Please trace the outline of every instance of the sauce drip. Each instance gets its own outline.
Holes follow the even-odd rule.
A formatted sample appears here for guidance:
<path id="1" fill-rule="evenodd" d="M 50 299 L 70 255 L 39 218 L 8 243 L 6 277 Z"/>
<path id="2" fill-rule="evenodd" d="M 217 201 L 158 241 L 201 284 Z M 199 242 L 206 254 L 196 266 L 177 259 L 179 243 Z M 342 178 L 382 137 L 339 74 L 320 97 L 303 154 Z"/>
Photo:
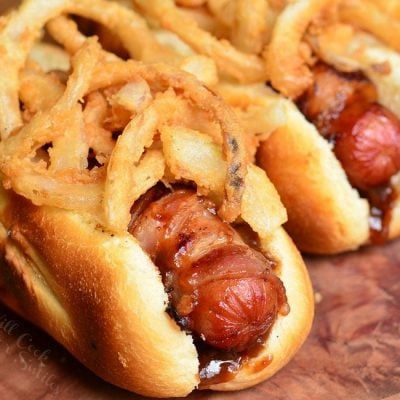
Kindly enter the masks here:
<path id="1" fill-rule="evenodd" d="M 245 224 L 241 224 L 234 227 L 236 231 L 240 236 L 245 243 L 250 247 L 262 253 L 263 253 L 263 250 L 261 245 L 260 240 L 256 232 L 253 231 L 249 225 Z"/>
<path id="2" fill-rule="evenodd" d="M 368 199 L 371 206 L 371 212 L 369 220 L 370 230 L 370 240 L 372 244 L 383 244 L 388 238 L 389 234 L 389 230 L 394 202 L 397 196 L 396 191 L 390 186 L 384 186 L 382 187 L 374 188 L 366 192 L 366 196 Z"/>
<path id="3" fill-rule="evenodd" d="M 260 371 L 269 365 L 272 361 L 272 356 L 268 356 L 259 360 L 253 365 L 250 366 L 250 361 L 259 355 L 264 348 L 263 343 L 266 339 L 269 333 L 269 331 L 257 344 L 246 350 L 241 352 L 225 352 L 219 351 L 207 345 L 203 342 L 195 343 L 199 353 L 200 369 L 200 378 L 201 382 L 199 386 L 200 389 L 208 388 L 212 385 L 227 382 L 233 379 L 244 366 L 248 366 L 255 373 Z"/>

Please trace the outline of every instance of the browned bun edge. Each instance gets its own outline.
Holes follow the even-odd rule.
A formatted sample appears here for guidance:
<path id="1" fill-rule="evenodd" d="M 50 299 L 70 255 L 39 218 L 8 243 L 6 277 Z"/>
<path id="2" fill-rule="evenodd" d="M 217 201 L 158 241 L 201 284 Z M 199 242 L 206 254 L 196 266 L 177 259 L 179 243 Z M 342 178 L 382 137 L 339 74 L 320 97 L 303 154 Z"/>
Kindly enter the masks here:
<path id="1" fill-rule="evenodd" d="M 276 187 L 288 212 L 288 221 L 285 227 L 300 250 L 311 253 L 332 254 L 356 249 L 369 240 L 369 206 L 367 201 L 361 198 L 356 190 L 352 188 L 342 167 L 332 151 L 330 144 L 321 136 L 313 125 L 307 121 L 294 104 L 287 101 L 287 123 L 272 133 L 268 140 L 261 144 L 258 155 L 258 164 L 266 171 L 268 176 Z"/>
<path id="2" fill-rule="evenodd" d="M 189 393 L 199 384 L 197 352 L 191 337 L 182 332 L 166 312 L 167 299 L 158 270 L 131 235 L 111 235 L 95 225 L 89 216 L 47 207 L 35 207 L 25 200 L 12 194 L 8 202 L 3 190 L 0 205 L 0 219 L 8 233 L 2 235 L 6 262 L 1 268 L 1 282 L 0 298 L 21 314 L 42 328 L 62 344 L 84 364 L 104 379 L 119 386 L 144 395 L 158 397 L 179 397 Z M 278 265 L 278 273 L 285 285 L 291 310 L 288 316 L 279 316 L 261 353 L 238 373 L 232 381 L 211 386 L 216 390 L 236 390 L 249 387 L 269 377 L 288 362 L 306 338 L 313 320 L 313 298 L 311 286 L 302 258 L 282 228 L 278 228 L 271 239 L 264 239 L 261 243 Z M 254 365 L 271 355 L 273 360 L 265 369 L 255 372 Z"/>
<path id="3" fill-rule="evenodd" d="M 1 213 L 0 218 L 9 233 L 4 245 L 6 262 L 0 274 L 4 279 L 7 288 L 15 297 L 17 305 L 16 311 L 23 310 L 23 315 L 42 328 L 62 344 L 79 360 L 103 379 L 121 387 L 147 396 L 162 397 L 184 396 L 191 392 L 199 382 L 197 353 L 191 337 L 182 332 L 165 311 L 168 300 L 158 271 L 147 255 L 143 252 L 134 238 L 130 234 L 114 236 L 104 232 L 83 215 L 47 207 L 38 208 L 20 197 L 13 195 L 9 207 Z"/>

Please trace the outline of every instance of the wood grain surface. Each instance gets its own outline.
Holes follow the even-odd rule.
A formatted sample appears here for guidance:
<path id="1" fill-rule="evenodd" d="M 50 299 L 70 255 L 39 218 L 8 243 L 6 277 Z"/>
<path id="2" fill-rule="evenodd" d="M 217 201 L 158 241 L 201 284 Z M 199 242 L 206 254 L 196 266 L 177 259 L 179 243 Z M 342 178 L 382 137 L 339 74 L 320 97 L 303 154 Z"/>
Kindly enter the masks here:
<path id="1" fill-rule="evenodd" d="M 233 393 L 195 392 L 189 396 L 190 400 L 208 399 L 217 400 L 259 400 L 263 399 L 286 400 L 332 400 L 337 399 L 362 400 L 395 399 L 400 392 L 400 240 L 380 248 L 370 247 L 357 252 L 334 257 L 306 259 L 312 278 L 317 298 L 316 317 L 311 334 L 305 345 L 289 365 L 271 379 L 249 390 Z M 62 348 L 49 337 L 5 308 L 0 305 L 0 399 L 15 400 L 71 400 L 112 400 L 133 400 L 144 398 L 116 388 L 100 380 L 78 363 Z"/>

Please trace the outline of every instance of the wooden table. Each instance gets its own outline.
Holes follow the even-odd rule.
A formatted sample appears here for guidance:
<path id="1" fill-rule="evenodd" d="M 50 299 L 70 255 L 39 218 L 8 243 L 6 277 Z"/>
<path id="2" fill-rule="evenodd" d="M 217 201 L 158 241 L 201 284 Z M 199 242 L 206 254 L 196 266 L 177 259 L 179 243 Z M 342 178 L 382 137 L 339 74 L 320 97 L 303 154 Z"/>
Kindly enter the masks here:
<path id="1" fill-rule="evenodd" d="M 363 400 L 394 399 L 400 391 L 400 240 L 379 248 L 367 248 L 355 253 L 326 258 L 307 258 L 317 298 L 316 317 L 311 334 L 305 345 L 289 365 L 270 380 L 246 391 L 230 393 L 195 392 L 188 398 L 192 400 L 204 399 L 221 400 L 229 399 L 244 400 L 272 399 L 277 400 L 332 400 L 336 399 Z M 0 399 L 15 400 L 72 400 L 128 400 L 144 399 L 139 396 L 122 391 L 100 380 L 78 363 L 63 349 L 49 337 L 0 305 Z"/>

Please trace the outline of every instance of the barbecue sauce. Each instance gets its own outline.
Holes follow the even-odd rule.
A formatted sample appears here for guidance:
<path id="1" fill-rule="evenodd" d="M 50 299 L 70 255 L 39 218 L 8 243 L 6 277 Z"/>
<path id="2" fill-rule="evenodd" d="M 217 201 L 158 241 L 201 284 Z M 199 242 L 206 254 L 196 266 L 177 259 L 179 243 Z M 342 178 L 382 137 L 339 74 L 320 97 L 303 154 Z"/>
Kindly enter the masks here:
<path id="1" fill-rule="evenodd" d="M 162 207 L 156 206 L 158 211 L 146 211 L 156 201 L 170 192 L 164 188 L 156 188 L 143 195 L 131 210 L 132 218 L 129 231 L 137 237 L 162 273 L 164 285 L 170 299 L 167 311 L 181 328 L 192 335 L 199 355 L 200 367 L 199 373 L 201 382 L 199 388 L 205 388 L 215 384 L 230 381 L 244 367 L 249 368 L 255 372 L 262 371 L 271 361 L 273 357 L 265 356 L 258 360 L 254 360 L 264 349 L 263 344 L 268 336 L 277 315 L 286 315 L 289 311 L 283 286 L 280 282 L 266 276 L 265 279 L 272 285 L 271 290 L 277 290 L 278 296 L 277 313 L 268 323 L 269 327 L 261 336 L 248 343 L 245 347 L 236 344 L 231 347 L 215 347 L 212 335 L 208 337 L 195 329 L 191 317 L 201 302 L 202 314 L 214 312 L 212 306 L 208 309 L 208 302 L 215 294 L 204 297 L 200 294 L 203 289 L 202 282 L 198 288 L 196 281 L 215 279 L 217 283 L 233 277 L 234 269 L 228 269 L 228 278 L 221 274 L 221 265 L 215 261 L 228 257 L 237 258 L 239 263 L 246 252 L 242 247 L 233 243 L 239 239 L 232 238 L 233 242 L 229 240 L 224 246 L 213 249 L 207 249 L 207 254 L 198 259 L 190 260 L 188 251 L 192 248 L 192 242 L 201 239 L 206 227 L 201 228 L 197 225 L 198 231 L 196 235 L 196 213 L 185 223 L 177 236 L 177 242 L 171 241 L 174 237 L 174 233 L 169 226 L 171 217 L 177 219 L 178 208 L 172 215 L 174 203 L 165 203 Z M 246 224 L 238 226 L 234 235 L 239 235 L 249 247 L 260 252 L 261 245 L 257 236 Z M 275 263 L 267 258 L 263 258 L 267 269 L 264 273 L 257 272 L 254 265 L 246 274 L 241 273 L 233 278 L 241 280 L 240 276 L 246 279 L 250 276 L 259 279 L 265 274 L 274 274 L 266 271 L 275 269 Z M 156 225 L 165 226 L 150 234 L 150 238 L 143 238 L 140 230 L 146 222 L 141 220 L 143 214 L 148 218 L 153 218 Z M 168 247 L 162 251 L 154 249 L 160 248 L 160 238 L 154 239 L 160 235 L 160 229 L 167 229 L 168 235 Z M 232 234 L 224 231 L 229 228 L 223 222 L 220 227 L 211 225 L 207 229 L 216 229 L 212 233 L 211 237 L 220 231 L 216 237 L 220 239 L 222 234 L 228 237 Z M 170 268 L 168 260 L 173 260 L 176 264 L 177 272 Z M 186 200 L 183 204 L 184 209 L 190 210 L 189 204 Z M 151 224 L 146 223 L 146 231 L 153 231 Z M 225 340 L 236 342 L 234 337 L 227 336 Z M 194 224 L 194 231 L 190 233 L 192 228 L 188 229 L 187 224 Z M 184 199 L 188 194 L 179 194 L 179 189 L 176 193 Z M 257 258 L 262 257 L 260 253 L 253 261 L 257 266 Z M 215 215 L 215 210 L 209 208 L 210 214 Z M 229 309 L 230 303 L 223 306 Z M 214 263 L 217 268 L 214 273 Z M 239 320 L 244 316 L 238 315 Z M 210 317 L 209 323 L 214 320 Z M 175 300 L 178 295 L 179 301 Z M 233 319 L 232 323 L 238 322 Z"/>
<path id="2" fill-rule="evenodd" d="M 396 199 L 398 194 L 390 185 L 372 189 L 366 192 L 366 196 L 369 200 L 371 212 L 369 220 L 370 232 L 370 242 L 377 245 L 385 243 L 389 237 L 389 231 L 390 225 L 394 202 Z"/>
<path id="3" fill-rule="evenodd" d="M 219 351 L 207 345 L 203 342 L 196 343 L 196 347 L 198 351 L 200 364 L 200 382 L 199 389 L 206 388 L 212 385 L 227 382 L 233 379 L 243 367 L 250 368 L 252 372 L 256 373 L 267 367 L 271 363 L 273 358 L 269 355 L 252 364 L 252 360 L 260 354 L 264 349 L 264 343 L 268 336 L 269 331 L 264 337 L 260 339 L 258 343 L 246 350 L 241 352 L 225 352 Z"/>

